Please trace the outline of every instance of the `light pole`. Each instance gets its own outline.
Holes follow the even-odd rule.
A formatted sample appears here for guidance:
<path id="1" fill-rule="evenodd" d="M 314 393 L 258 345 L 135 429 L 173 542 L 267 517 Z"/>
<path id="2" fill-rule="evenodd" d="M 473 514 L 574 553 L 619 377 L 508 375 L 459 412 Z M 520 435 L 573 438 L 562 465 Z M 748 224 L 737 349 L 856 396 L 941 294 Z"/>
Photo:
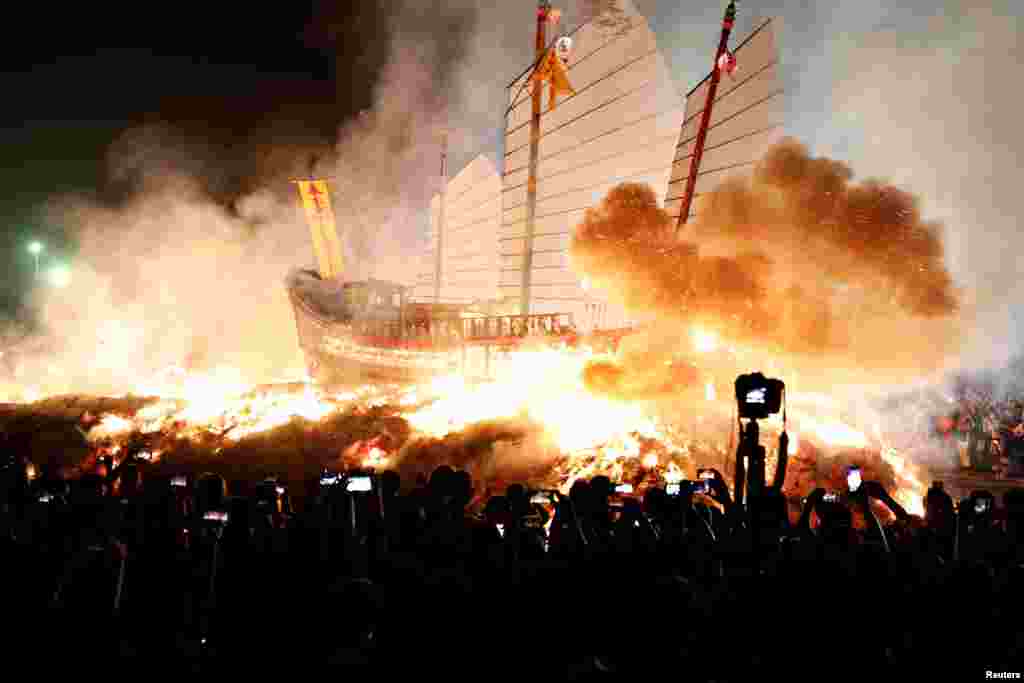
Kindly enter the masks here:
<path id="1" fill-rule="evenodd" d="M 58 288 L 65 288 L 70 284 L 71 276 L 71 270 L 66 266 L 56 266 L 50 270 L 49 275 L 50 281 L 52 285 Z"/>
<path id="2" fill-rule="evenodd" d="M 33 255 L 35 264 L 34 275 L 37 280 L 39 275 L 39 258 L 41 253 L 44 249 L 44 245 L 40 242 L 34 241 L 28 245 L 29 252 Z"/>

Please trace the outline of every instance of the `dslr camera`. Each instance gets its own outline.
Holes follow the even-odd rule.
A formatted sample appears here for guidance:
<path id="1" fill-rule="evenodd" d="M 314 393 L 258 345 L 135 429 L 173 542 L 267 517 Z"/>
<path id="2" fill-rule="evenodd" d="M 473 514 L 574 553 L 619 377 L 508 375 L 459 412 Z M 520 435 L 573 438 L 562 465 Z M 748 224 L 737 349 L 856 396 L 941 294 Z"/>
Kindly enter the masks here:
<path id="1" fill-rule="evenodd" d="M 766 378 L 761 372 L 741 375 L 736 379 L 735 388 L 739 412 L 739 417 L 753 420 L 764 419 L 781 411 L 782 397 L 785 385 L 782 380 Z"/>

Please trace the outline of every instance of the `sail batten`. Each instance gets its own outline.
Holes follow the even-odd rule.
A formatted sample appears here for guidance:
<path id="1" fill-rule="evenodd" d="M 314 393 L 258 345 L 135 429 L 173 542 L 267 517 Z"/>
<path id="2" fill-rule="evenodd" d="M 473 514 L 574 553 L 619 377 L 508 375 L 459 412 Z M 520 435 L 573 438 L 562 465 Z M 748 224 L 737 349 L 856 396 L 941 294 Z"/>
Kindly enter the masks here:
<path id="1" fill-rule="evenodd" d="M 620 1 L 629 23 L 624 31 L 606 32 L 594 21 L 573 29 L 575 49 L 565 66 L 575 92 L 550 107 L 545 96 L 541 109 L 535 153 L 535 187 L 530 196 L 531 107 L 525 105 L 533 100 L 529 66 L 509 86 L 502 169 L 486 182 L 490 190 L 482 190 L 483 176 L 467 167 L 446 186 L 445 241 L 441 249 L 443 301 L 461 303 L 498 297 L 511 310 L 523 309 L 524 297 L 531 313 L 572 312 L 583 328 L 597 324 L 616 326 L 629 321 L 625 311 L 610 305 L 605 293 L 586 290 L 570 262 L 571 237 L 587 209 L 597 206 L 611 188 L 626 181 L 652 185 L 659 201 L 672 216 L 679 215 L 699 124 L 706 101 L 708 78 L 692 89 L 684 101 L 678 94 L 646 21 L 627 0 Z M 719 82 L 694 188 L 691 216 L 699 213 L 701 201 L 719 182 L 749 172 L 767 148 L 782 136 L 781 97 L 772 19 L 761 24 L 733 50 L 740 70 Z M 420 273 L 418 288 L 434 285 L 432 274 Z M 440 211 L 435 197 L 431 226 L 436 224 Z M 437 256 L 436 236 L 431 228 L 432 255 Z"/>
<path id="2" fill-rule="evenodd" d="M 501 203 L 501 182 L 493 163 L 482 154 L 448 181 L 444 195 L 444 238 L 441 242 L 441 272 L 439 286 L 435 268 L 438 252 L 438 229 L 441 211 L 441 194 L 435 195 L 431 205 L 431 220 L 428 237 L 431 247 L 427 252 L 431 261 L 421 267 L 412 294 L 415 301 L 433 301 L 435 291 L 439 291 L 440 304 L 466 304 L 497 299 L 498 295 L 498 239 Z"/>
<path id="3" fill-rule="evenodd" d="M 739 69 L 736 74 L 721 78 L 714 100 L 688 218 L 698 216 L 701 210 L 701 198 L 725 180 L 748 176 L 769 147 L 781 139 L 783 131 L 783 98 L 773 20 L 769 19 L 762 23 L 733 50 Z M 696 147 L 700 123 L 706 105 L 710 74 L 687 94 L 684 120 L 679 131 L 674 167 L 670 176 L 666 193 L 665 208 L 677 220 L 685 199 L 685 188 Z"/>
<path id="4" fill-rule="evenodd" d="M 522 307 L 524 295 L 532 313 L 570 312 L 583 329 L 601 325 L 622 326 L 629 321 L 625 311 L 609 304 L 606 293 L 586 290 L 570 261 L 571 238 L 587 209 L 597 206 L 613 186 L 628 181 L 650 184 L 662 201 L 674 161 L 675 148 L 683 116 L 683 104 L 645 19 L 626 0 L 620 2 L 629 25 L 618 31 L 607 31 L 594 21 L 577 31 L 567 69 L 575 94 L 559 100 L 557 108 L 541 111 L 533 217 L 529 192 L 530 109 L 516 99 L 516 90 L 510 91 L 506 126 L 501 219 L 499 288 L 504 298 Z M 519 286 L 524 268 L 529 268 L 528 289 Z"/>

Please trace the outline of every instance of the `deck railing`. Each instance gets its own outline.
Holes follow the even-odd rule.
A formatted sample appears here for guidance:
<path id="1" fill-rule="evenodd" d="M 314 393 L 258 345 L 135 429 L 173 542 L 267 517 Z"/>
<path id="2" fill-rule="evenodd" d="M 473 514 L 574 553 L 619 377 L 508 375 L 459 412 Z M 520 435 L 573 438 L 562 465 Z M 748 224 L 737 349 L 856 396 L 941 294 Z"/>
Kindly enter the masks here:
<path id="1" fill-rule="evenodd" d="M 357 321 L 352 324 L 352 334 L 356 336 L 402 340 L 428 341 L 439 346 L 508 338 L 554 337 L 572 333 L 574 329 L 572 315 L 567 313 L 549 314 L 491 316 L 472 318 L 436 318 L 427 320 L 387 321 Z"/>

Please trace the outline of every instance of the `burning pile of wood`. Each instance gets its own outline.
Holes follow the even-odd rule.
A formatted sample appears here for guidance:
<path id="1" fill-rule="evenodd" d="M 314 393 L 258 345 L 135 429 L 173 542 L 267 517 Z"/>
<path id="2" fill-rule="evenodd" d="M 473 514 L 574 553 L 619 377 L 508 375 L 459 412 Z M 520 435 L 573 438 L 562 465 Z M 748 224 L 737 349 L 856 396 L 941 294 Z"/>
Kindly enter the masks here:
<path id="1" fill-rule="evenodd" d="M 71 396 L 0 410 L 0 421 L 7 447 L 22 451 L 38 466 L 61 467 L 70 476 L 93 469 L 98 455 L 111 455 L 116 462 L 131 455 L 148 461 L 155 469 L 217 472 L 232 480 L 258 479 L 273 472 L 295 483 L 314 479 L 321 467 L 395 469 L 407 487 L 442 464 L 469 471 L 480 490 L 501 490 L 504 482 L 521 481 L 533 486 L 567 491 L 574 481 L 604 474 L 616 482 L 632 483 L 637 494 L 670 478 L 693 478 L 697 467 L 715 467 L 730 480 L 735 466 L 730 444 L 691 438 L 677 426 L 651 436 L 636 431 L 578 451 L 562 452 L 544 439 L 544 427 L 522 419 L 487 420 L 457 429 L 442 437 L 417 432 L 402 414 L 411 408 L 398 399 L 390 403 L 380 398 L 339 403 L 319 419 L 296 416 L 266 424 L 275 425 L 261 430 L 236 430 L 260 418 L 251 414 L 260 400 L 202 424 L 187 422 L 166 400 L 129 397 L 116 399 Z M 855 463 L 863 467 L 865 479 L 875 479 L 894 492 L 906 484 L 878 452 L 863 450 L 827 454 L 803 439 L 790 455 L 785 490 L 792 495 L 805 496 L 816 487 L 844 489 L 844 466 Z M 767 467 L 770 478 L 776 467 L 776 453 L 769 447 Z"/>

